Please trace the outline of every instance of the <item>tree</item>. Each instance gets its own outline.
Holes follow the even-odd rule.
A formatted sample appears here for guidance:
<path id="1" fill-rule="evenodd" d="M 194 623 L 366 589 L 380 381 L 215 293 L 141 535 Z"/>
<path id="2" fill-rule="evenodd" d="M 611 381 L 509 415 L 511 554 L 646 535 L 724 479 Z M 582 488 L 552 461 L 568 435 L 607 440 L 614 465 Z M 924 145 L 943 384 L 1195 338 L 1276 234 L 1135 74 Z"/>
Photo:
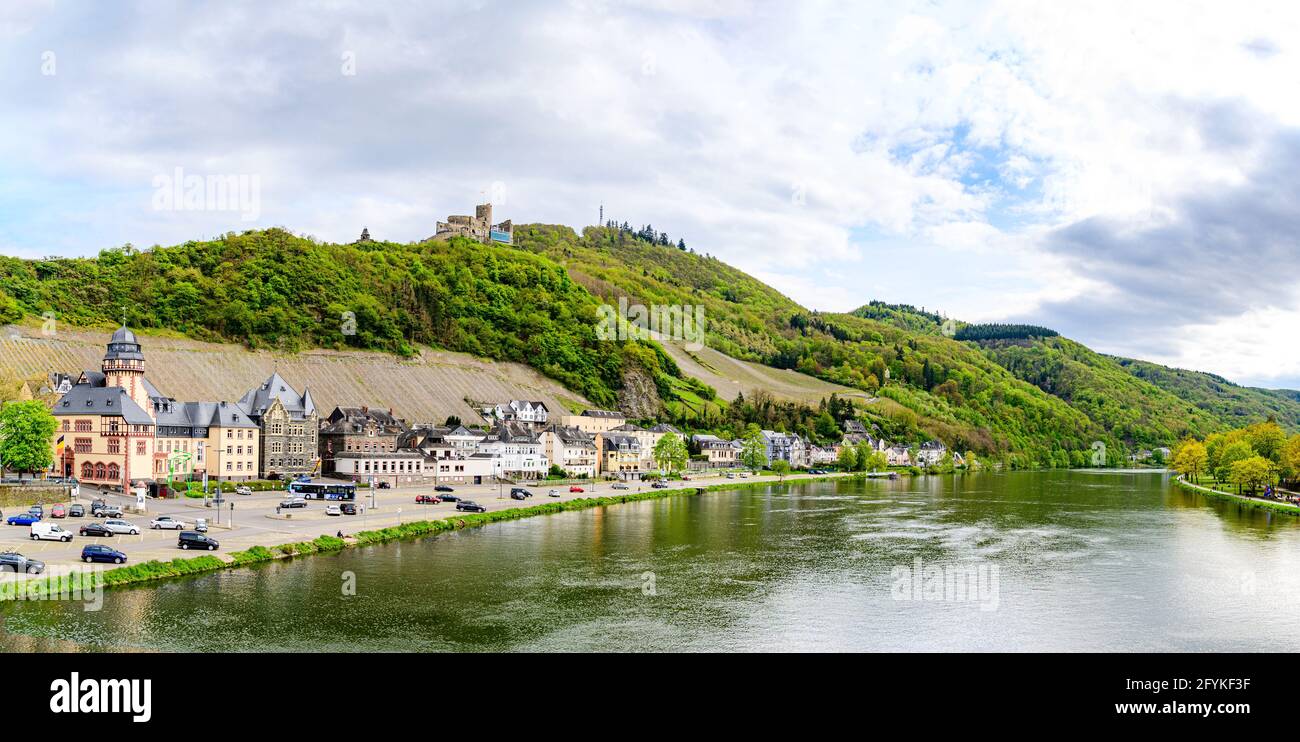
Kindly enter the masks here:
<path id="1" fill-rule="evenodd" d="M 784 481 L 784 476 L 790 472 L 791 466 L 789 462 L 783 459 L 779 459 L 772 462 L 771 467 L 774 472 L 780 477 L 780 481 Z"/>
<path id="2" fill-rule="evenodd" d="M 1239 440 L 1225 445 L 1219 455 L 1219 461 L 1215 476 L 1222 481 L 1231 481 L 1232 467 L 1235 463 L 1256 456 L 1255 452 L 1248 442 L 1244 440 Z"/>
<path id="3" fill-rule="evenodd" d="M 53 464 L 52 439 L 57 426 L 56 420 L 43 403 L 36 401 L 6 402 L 0 410 L 0 472 L 5 468 L 19 472 L 35 473 L 48 470 Z"/>
<path id="4" fill-rule="evenodd" d="M 742 447 L 740 455 L 740 460 L 743 465 L 754 471 L 765 467 L 768 463 L 765 443 L 760 428 L 755 424 L 749 424 L 742 440 Z"/>
<path id="5" fill-rule="evenodd" d="M 1252 448 L 1258 455 L 1276 463 L 1281 463 L 1282 450 L 1287 441 L 1285 433 L 1276 422 L 1271 420 L 1250 426 L 1245 429 L 1246 436 Z"/>
<path id="6" fill-rule="evenodd" d="M 1252 494 L 1257 490 L 1259 486 L 1272 483 L 1276 468 L 1274 464 L 1266 458 L 1256 455 L 1233 462 L 1230 467 L 1230 481 L 1238 486 L 1239 493 L 1243 487 Z"/>
<path id="7" fill-rule="evenodd" d="M 452 415 L 447 417 L 445 421 L 444 426 L 454 428 L 462 425 L 462 421 L 457 415 Z"/>
<path id="8" fill-rule="evenodd" d="M 653 456 L 658 466 L 662 469 L 670 473 L 685 469 L 689 458 L 689 453 L 681 437 L 670 432 L 661 437 L 654 447 Z"/>
<path id="9" fill-rule="evenodd" d="M 874 472 L 887 470 L 888 466 L 888 460 L 886 456 L 883 452 L 876 451 L 872 451 L 868 457 L 863 470 Z"/>
<path id="10" fill-rule="evenodd" d="M 848 445 L 842 445 L 838 451 L 837 465 L 840 470 L 846 472 L 853 472 L 857 467 L 857 454 L 853 447 Z"/>
<path id="11" fill-rule="evenodd" d="M 1200 472 L 1204 471 L 1209 459 L 1206 447 L 1200 442 L 1193 440 L 1188 440 L 1179 446 L 1172 463 L 1174 469 L 1188 478 L 1194 480 L 1198 478 Z"/>
<path id="12" fill-rule="evenodd" d="M 818 437 L 824 440 L 836 439 L 840 434 L 839 428 L 829 411 L 824 411 L 816 418 L 815 425 L 815 431 Z"/>
<path id="13" fill-rule="evenodd" d="M 1300 479 L 1300 433 L 1291 437 L 1287 442 L 1283 450 L 1282 459 L 1282 474 L 1290 480 L 1296 480 Z"/>

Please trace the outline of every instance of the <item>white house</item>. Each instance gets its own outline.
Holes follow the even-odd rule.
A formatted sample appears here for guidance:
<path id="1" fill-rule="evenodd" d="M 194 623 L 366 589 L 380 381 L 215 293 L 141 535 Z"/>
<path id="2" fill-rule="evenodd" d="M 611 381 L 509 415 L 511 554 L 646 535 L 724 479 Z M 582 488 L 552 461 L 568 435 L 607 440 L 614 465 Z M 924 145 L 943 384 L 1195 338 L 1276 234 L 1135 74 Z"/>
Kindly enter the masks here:
<path id="1" fill-rule="evenodd" d="M 933 466 L 937 465 L 943 461 L 947 455 L 947 448 L 942 442 L 935 440 L 924 442 L 917 451 L 916 461 L 919 466 Z"/>
<path id="2" fill-rule="evenodd" d="M 539 437 L 548 460 L 565 471 L 570 477 L 596 477 L 599 459 L 594 437 L 572 426 L 552 425 L 542 431 Z"/>
<path id="3" fill-rule="evenodd" d="M 549 463 L 538 435 L 526 426 L 519 423 L 502 422 L 489 431 L 487 436 L 476 445 L 476 454 L 485 454 L 496 459 L 497 475 L 504 478 L 517 479 L 534 479 L 544 477 L 549 467 Z"/>
<path id="4" fill-rule="evenodd" d="M 507 422 L 518 422 L 533 425 L 544 425 L 548 422 L 549 412 L 545 404 L 539 401 L 519 400 L 512 400 L 508 402 L 496 405 L 493 409 L 493 415 L 497 420 Z"/>

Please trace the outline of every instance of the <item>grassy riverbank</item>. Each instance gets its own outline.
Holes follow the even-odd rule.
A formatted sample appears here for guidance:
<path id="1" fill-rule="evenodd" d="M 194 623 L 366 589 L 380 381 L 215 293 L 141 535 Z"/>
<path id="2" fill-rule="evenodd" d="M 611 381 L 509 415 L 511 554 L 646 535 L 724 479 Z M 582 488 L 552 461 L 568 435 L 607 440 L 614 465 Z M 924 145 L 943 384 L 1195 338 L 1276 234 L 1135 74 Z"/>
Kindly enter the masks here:
<path id="1" fill-rule="evenodd" d="M 532 506 L 481 513 L 461 513 L 444 519 L 420 520 L 386 528 L 358 532 L 345 539 L 323 535 L 312 540 L 271 546 L 256 546 L 219 556 L 210 554 L 191 558 L 179 558 L 168 561 L 151 561 L 101 571 L 78 573 L 57 577 L 38 577 L 19 583 L 23 595 L 34 598 L 73 584 L 90 585 L 92 580 L 105 587 L 116 587 L 239 567 L 302 555 L 339 552 L 345 549 L 378 544 L 401 539 L 423 537 L 498 522 L 674 496 L 696 496 L 704 493 L 841 479 L 863 479 L 862 475 L 789 478 L 784 482 L 731 482 L 703 487 L 675 488 L 544 503 Z M 0 591 L 0 601 L 14 598 L 14 590 Z"/>
<path id="2" fill-rule="evenodd" d="M 1174 481 L 1181 487 L 1213 499 L 1234 502 L 1249 507 L 1300 516 L 1300 507 L 1286 503 L 1273 501 L 1225 492 L 1189 482 L 1182 477 L 1178 477 Z"/>

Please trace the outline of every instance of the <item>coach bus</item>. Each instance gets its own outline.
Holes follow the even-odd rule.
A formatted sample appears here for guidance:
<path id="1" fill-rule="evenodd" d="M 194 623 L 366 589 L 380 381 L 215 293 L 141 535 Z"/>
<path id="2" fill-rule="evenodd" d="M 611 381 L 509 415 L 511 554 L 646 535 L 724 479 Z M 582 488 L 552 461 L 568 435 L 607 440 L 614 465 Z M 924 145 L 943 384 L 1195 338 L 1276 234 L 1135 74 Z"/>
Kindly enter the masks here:
<path id="1" fill-rule="evenodd" d="M 288 490 L 291 495 L 297 495 L 307 499 L 343 501 L 354 501 L 356 497 L 356 485 L 352 483 L 336 483 L 304 482 L 296 481 L 289 484 Z"/>

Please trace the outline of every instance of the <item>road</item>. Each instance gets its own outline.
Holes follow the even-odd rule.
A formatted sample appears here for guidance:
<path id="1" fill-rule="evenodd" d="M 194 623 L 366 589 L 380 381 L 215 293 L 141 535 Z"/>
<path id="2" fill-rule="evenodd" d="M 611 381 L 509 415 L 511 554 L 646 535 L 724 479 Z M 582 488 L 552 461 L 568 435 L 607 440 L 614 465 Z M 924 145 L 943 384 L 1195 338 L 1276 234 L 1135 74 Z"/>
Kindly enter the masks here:
<path id="1" fill-rule="evenodd" d="M 412 521 L 445 518 L 456 514 L 455 503 L 415 504 L 417 494 L 435 494 L 431 484 L 375 490 L 373 507 L 368 489 L 359 489 L 356 516 L 326 516 L 326 502 L 311 500 L 307 507 L 276 512 L 277 505 L 286 497 L 284 492 L 265 492 L 244 496 L 229 494 L 219 522 L 216 507 L 205 507 L 202 500 L 147 500 L 148 514 L 127 513 L 124 519 L 141 527 L 141 534 L 98 538 L 77 536 L 69 543 L 30 540 L 30 527 L 0 525 L 0 551 L 13 550 L 52 566 L 77 566 L 83 545 L 100 542 L 128 554 L 128 564 L 208 553 L 179 550 L 175 530 L 149 530 L 149 520 L 159 515 L 170 515 L 192 527 L 196 518 L 207 518 L 210 528 L 208 535 L 220 541 L 218 554 L 246 549 L 256 545 L 267 546 L 311 540 L 321 535 L 351 534 Z M 455 485 L 455 494 L 483 505 L 490 511 L 596 496 L 611 496 L 650 490 L 649 484 L 631 482 L 626 490 L 615 490 L 610 482 L 583 483 L 584 493 L 570 493 L 568 486 L 540 485 L 526 488 L 535 495 L 522 502 L 509 498 L 510 485 Z M 729 480 L 717 474 L 694 476 L 687 482 L 674 482 L 670 491 L 725 483 L 778 481 L 777 476 L 754 476 Z M 135 499 L 83 487 L 78 501 L 87 507 L 98 496 L 126 511 L 135 505 Z M 82 524 L 103 520 L 88 517 L 53 520 L 75 534 Z M 788 475 L 786 481 L 797 480 L 808 476 Z M 18 513 L 19 509 L 9 508 L 4 517 Z M 53 503 L 44 503 L 47 517 Z M 549 497 L 550 490 L 558 491 L 559 497 Z M 231 524 L 230 501 L 235 505 Z"/>

